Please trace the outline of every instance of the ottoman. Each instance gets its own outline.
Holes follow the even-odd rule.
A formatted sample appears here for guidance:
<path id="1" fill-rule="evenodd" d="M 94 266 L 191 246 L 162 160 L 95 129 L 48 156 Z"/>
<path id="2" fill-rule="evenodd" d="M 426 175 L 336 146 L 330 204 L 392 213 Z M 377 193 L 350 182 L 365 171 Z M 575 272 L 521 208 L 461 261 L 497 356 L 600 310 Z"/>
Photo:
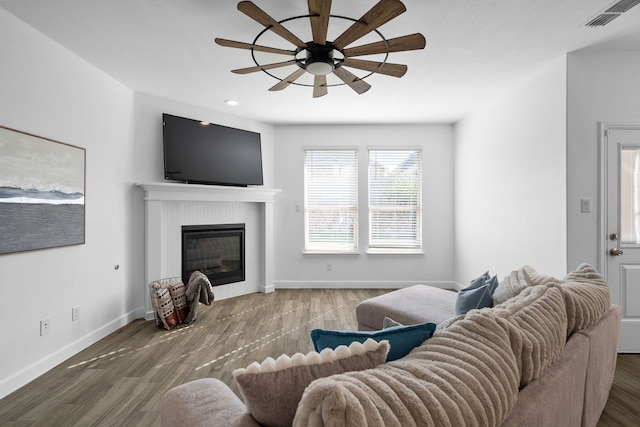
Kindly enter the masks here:
<path id="1" fill-rule="evenodd" d="M 396 290 L 364 301 L 356 306 L 356 316 L 359 330 L 365 331 L 378 330 L 382 329 L 384 317 L 388 317 L 401 324 L 408 325 L 429 322 L 437 324 L 454 316 L 454 306 L 457 295 L 456 291 L 448 290 L 425 285 L 414 285 L 409 287 Z"/>

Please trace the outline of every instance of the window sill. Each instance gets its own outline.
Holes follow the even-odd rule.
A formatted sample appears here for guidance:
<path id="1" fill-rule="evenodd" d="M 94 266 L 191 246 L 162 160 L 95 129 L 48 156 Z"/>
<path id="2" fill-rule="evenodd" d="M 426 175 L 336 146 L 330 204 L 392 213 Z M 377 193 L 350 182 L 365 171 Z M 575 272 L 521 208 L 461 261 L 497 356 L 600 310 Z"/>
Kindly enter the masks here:
<path id="1" fill-rule="evenodd" d="M 403 249 L 381 248 L 369 248 L 366 253 L 369 255 L 398 255 L 407 256 L 405 255 L 421 256 L 425 255 L 422 249 Z"/>
<path id="2" fill-rule="evenodd" d="M 328 251 L 303 251 L 303 256 L 307 256 L 322 255 L 320 256 L 329 255 L 344 255 L 348 256 L 359 255 L 362 253 L 358 251 L 330 251 L 326 250 Z"/>

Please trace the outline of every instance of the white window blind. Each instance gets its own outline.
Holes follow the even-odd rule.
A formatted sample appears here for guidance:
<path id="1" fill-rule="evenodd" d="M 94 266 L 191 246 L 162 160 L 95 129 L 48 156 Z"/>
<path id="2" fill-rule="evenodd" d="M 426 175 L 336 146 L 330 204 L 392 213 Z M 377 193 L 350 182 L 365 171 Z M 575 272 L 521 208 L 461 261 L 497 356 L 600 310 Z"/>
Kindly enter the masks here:
<path id="1" fill-rule="evenodd" d="M 422 154 L 421 150 L 383 150 L 371 149 L 369 155 L 369 248 L 421 248 L 421 236 L 422 232 L 421 195 Z"/>
<path id="2" fill-rule="evenodd" d="M 305 251 L 355 251 L 357 247 L 357 193 L 358 189 L 357 174 L 357 150 L 326 150 L 306 149 L 304 163 L 304 179 L 305 201 L 304 209 L 305 219 Z"/>

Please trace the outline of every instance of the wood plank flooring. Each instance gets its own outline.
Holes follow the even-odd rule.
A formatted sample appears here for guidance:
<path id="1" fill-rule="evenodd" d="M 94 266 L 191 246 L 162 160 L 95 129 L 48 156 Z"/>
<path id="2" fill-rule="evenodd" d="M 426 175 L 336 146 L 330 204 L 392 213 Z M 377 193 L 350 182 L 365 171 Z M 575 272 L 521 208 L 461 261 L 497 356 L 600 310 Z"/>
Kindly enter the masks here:
<path id="1" fill-rule="evenodd" d="M 362 300 L 388 292 L 388 290 L 281 290 L 268 294 L 258 293 L 215 302 L 211 307 L 200 305 L 195 324 L 172 331 L 157 329 L 152 321 L 137 320 L 106 337 L 0 401 L 0 426 L 157 426 L 159 421 L 159 401 L 165 390 L 191 380 L 206 377 L 215 377 L 225 382 L 237 393 L 231 372 L 252 362 L 284 353 L 307 352 L 313 349 L 309 336 L 312 328 L 356 329 L 355 305 Z M 640 425 L 640 355 L 619 355 L 614 385 L 606 408 L 598 426 L 603 427 Z"/>
<path id="2" fill-rule="evenodd" d="M 261 361 L 270 356 L 276 357 L 283 353 L 308 352 L 314 349 L 309 337 L 311 329 L 317 328 L 356 329 L 355 306 L 362 300 L 388 292 L 388 290 L 279 290 L 268 294 L 257 293 L 214 302 L 211 306 L 199 305 L 195 324 L 172 331 L 157 329 L 153 321 L 137 320 L 106 337 L 0 401 L 0 426 L 157 426 L 159 422 L 159 405 L 161 396 L 170 388 L 191 380 L 206 377 L 213 377 L 223 380 L 238 394 L 231 372 L 256 360 Z"/>
<path id="3" fill-rule="evenodd" d="M 640 355 L 636 354 L 619 354 L 617 359 L 616 370 L 613 383 L 606 406 L 596 427 L 640 426 Z"/>

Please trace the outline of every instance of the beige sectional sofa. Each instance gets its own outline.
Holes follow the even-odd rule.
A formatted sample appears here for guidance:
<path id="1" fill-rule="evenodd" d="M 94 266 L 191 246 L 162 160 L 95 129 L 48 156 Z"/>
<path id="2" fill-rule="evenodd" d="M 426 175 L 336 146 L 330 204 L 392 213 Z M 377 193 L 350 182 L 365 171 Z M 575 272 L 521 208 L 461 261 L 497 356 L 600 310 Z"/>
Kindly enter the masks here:
<path id="1" fill-rule="evenodd" d="M 610 304 L 608 284 L 591 266 L 584 264 L 561 279 L 545 276 L 526 266 L 513 272 L 501 282 L 495 294 L 502 302 L 491 308 L 472 310 L 462 316 L 452 317 L 440 322 L 434 335 L 399 360 L 380 364 L 374 368 L 341 373 L 315 379 L 306 387 L 297 406 L 292 424 L 298 426 L 529 426 L 595 426 L 605 405 L 614 375 L 621 309 Z M 260 426 L 243 402 L 223 383 L 214 379 L 202 379 L 178 386 L 164 394 L 160 418 L 162 426 Z M 360 326 L 372 320 L 363 318 L 382 311 L 387 317 L 396 315 L 398 322 L 429 320 L 429 304 L 415 304 L 416 298 L 402 308 L 397 301 L 403 290 L 383 299 L 358 309 Z M 455 292 L 447 296 L 455 300 Z"/>

